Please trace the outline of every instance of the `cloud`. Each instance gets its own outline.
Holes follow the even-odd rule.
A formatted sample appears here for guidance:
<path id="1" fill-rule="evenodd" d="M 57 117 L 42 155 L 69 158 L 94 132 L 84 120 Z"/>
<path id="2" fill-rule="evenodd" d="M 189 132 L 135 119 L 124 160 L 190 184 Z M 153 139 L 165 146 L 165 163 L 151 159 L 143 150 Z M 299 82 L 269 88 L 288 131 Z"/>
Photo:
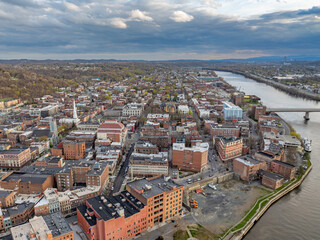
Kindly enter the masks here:
<path id="1" fill-rule="evenodd" d="M 125 29 L 127 28 L 126 19 L 120 18 L 115 18 L 111 19 L 110 25 L 116 28 Z"/>
<path id="2" fill-rule="evenodd" d="M 76 5 L 72 3 L 68 2 L 64 2 L 64 4 L 68 10 L 74 11 L 78 12 L 82 10 Z"/>
<path id="3" fill-rule="evenodd" d="M 32 0 L 28 1 L 18 0 L 0 0 L 0 33 L 5 33 L 0 42 L 0 58 L 39 56 L 68 58 L 77 57 L 93 58 L 100 56 L 125 59 L 127 55 L 129 59 L 159 59 L 190 58 L 209 59 L 227 56 L 269 55 L 312 54 L 320 54 L 318 42 L 320 38 L 319 20 L 320 10 L 314 0 L 305 1 L 306 7 L 300 7 L 302 0 L 292 0 L 279 3 L 274 0 L 198 0 L 133 0 Z M 263 8 L 262 2 L 274 3 Z M 284 9 L 285 4 L 289 10 Z"/>
<path id="4" fill-rule="evenodd" d="M 186 13 L 182 11 L 174 11 L 172 16 L 169 18 L 176 22 L 188 22 L 193 20 L 194 18 L 193 16 Z"/>
<path id="5" fill-rule="evenodd" d="M 153 21 L 153 17 L 152 19 L 151 17 L 146 15 L 146 12 L 143 12 L 138 9 L 136 9 L 131 11 L 131 18 L 129 18 L 133 21 Z"/>

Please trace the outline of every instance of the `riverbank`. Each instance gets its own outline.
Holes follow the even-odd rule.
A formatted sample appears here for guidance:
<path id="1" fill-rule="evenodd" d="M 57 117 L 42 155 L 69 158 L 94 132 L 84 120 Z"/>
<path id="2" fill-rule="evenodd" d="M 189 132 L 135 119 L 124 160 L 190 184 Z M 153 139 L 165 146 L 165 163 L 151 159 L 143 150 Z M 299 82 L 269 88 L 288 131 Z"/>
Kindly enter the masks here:
<path id="1" fill-rule="evenodd" d="M 232 72 L 230 73 L 238 74 L 251 79 L 258 82 L 263 83 L 264 83 L 291 95 L 291 96 L 303 98 L 316 101 L 320 101 L 320 95 L 306 92 L 300 90 L 275 81 L 258 76 L 245 72 L 237 70 L 221 68 L 213 68 L 209 70 L 217 71 Z"/>
<path id="2" fill-rule="evenodd" d="M 302 176 L 297 178 L 290 182 L 284 187 L 277 190 L 276 189 L 274 193 L 257 200 L 256 204 L 252 208 L 240 222 L 228 231 L 226 233 L 222 238 L 228 240 L 239 240 L 243 238 L 268 209 L 271 205 L 290 192 L 296 188 L 301 185 L 301 184 L 312 169 L 312 165 L 310 161 L 308 161 L 308 167 Z"/>

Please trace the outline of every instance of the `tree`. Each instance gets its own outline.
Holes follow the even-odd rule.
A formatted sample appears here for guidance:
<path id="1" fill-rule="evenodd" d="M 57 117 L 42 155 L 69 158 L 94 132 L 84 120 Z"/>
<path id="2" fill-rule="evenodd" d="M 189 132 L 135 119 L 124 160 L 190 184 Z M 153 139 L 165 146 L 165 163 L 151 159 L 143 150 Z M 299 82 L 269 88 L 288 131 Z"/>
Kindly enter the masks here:
<path id="1" fill-rule="evenodd" d="M 49 140 L 48 139 L 48 137 L 46 136 L 43 136 L 39 137 L 39 139 L 40 143 L 41 142 Z"/>

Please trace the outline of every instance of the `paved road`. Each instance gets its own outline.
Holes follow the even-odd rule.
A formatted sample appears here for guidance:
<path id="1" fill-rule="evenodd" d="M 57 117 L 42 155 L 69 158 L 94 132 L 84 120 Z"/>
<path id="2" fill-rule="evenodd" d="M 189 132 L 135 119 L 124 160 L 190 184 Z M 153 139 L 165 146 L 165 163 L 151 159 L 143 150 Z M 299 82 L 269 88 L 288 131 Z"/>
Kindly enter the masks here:
<path id="1" fill-rule="evenodd" d="M 119 171 L 117 176 L 114 182 L 113 191 L 112 189 L 111 194 L 119 192 L 121 189 L 121 187 L 126 176 L 127 172 L 126 173 L 126 168 L 129 167 L 129 161 L 130 157 L 134 150 L 135 143 L 139 140 L 140 136 L 140 126 L 136 129 L 135 133 L 132 138 L 132 142 L 130 146 L 130 148 L 126 154 L 126 156 L 125 160 L 122 164 Z"/>
<path id="2" fill-rule="evenodd" d="M 135 143 L 132 143 L 130 148 L 126 155 L 126 159 L 125 160 L 122 164 L 118 174 L 114 182 L 114 188 L 111 192 L 111 194 L 119 192 L 126 175 L 126 168 L 127 168 L 129 164 L 129 160 L 132 153 L 133 152 Z"/>

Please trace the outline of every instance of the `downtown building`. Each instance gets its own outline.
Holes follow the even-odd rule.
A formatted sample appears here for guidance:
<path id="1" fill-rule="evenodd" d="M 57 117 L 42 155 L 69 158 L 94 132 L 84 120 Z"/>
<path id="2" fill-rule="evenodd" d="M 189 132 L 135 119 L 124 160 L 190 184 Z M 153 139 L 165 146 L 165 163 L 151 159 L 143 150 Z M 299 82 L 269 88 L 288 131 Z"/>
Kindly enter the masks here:
<path id="1" fill-rule="evenodd" d="M 124 191 L 119 194 L 114 196 L 106 196 L 102 195 L 87 200 L 85 205 L 83 205 L 77 208 L 77 215 L 78 223 L 89 240 L 97 239 L 102 240 L 117 239 L 121 239 L 123 240 L 132 238 L 147 230 L 148 226 L 147 219 L 147 206 L 127 191 Z"/>
<path id="2" fill-rule="evenodd" d="M 147 223 L 149 228 L 157 224 L 167 221 L 179 215 L 182 209 L 183 190 L 183 186 L 177 184 L 173 182 L 170 178 L 161 176 L 163 177 L 159 177 L 147 179 L 143 179 L 129 183 L 126 186 L 127 191 L 131 193 L 131 194 L 145 205 L 147 209 Z"/>
<path id="3" fill-rule="evenodd" d="M 231 138 L 217 137 L 215 140 L 216 147 L 218 154 L 220 158 L 223 162 L 231 160 L 236 158 L 242 156 L 243 143 L 242 138 Z"/>
<path id="4" fill-rule="evenodd" d="M 203 170 L 207 164 L 208 158 L 209 143 L 196 143 L 196 145 L 191 147 L 186 147 L 184 143 L 174 143 L 173 145 L 172 156 L 172 163 L 173 167 L 177 168 L 182 171 L 186 171 L 199 172 Z"/>

